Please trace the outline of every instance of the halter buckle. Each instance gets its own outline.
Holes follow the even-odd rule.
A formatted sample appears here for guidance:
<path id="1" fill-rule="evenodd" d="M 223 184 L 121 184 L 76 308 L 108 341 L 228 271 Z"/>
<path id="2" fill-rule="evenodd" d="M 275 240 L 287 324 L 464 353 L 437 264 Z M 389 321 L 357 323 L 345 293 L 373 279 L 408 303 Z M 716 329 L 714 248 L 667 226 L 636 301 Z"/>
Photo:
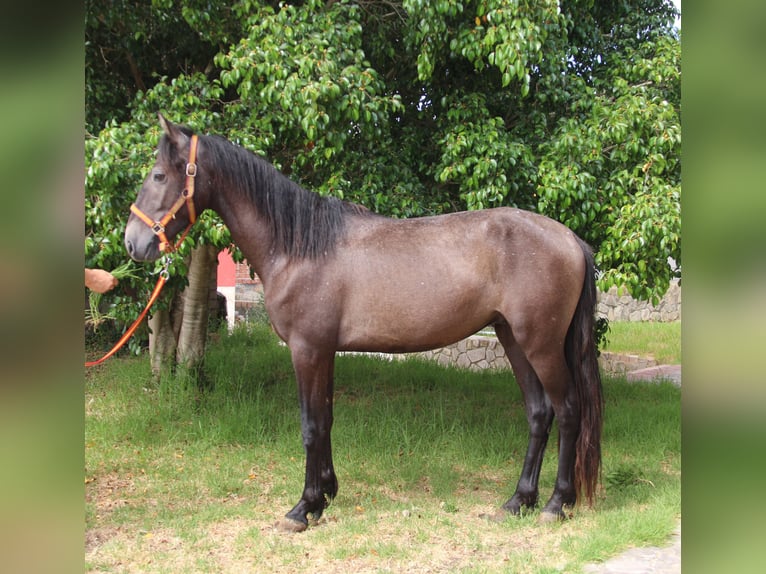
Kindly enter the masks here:
<path id="1" fill-rule="evenodd" d="M 162 276 L 166 280 L 170 277 L 169 271 L 169 267 L 171 260 L 170 256 L 168 251 L 163 250 L 164 254 L 162 264 L 163 262 L 162 268 L 159 274 L 161 278 Z"/>
<path id="2" fill-rule="evenodd" d="M 189 177 L 195 177 L 197 173 L 197 164 L 195 163 L 187 163 L 186 168 L 186 176 Z"/>
<path id="3" fill-rule="evenodd" d="M 165 227 L 159 222 L 155 222 L 151 227 L 151 228 L 155 235 L 158 235 L 165 232 Z"/>

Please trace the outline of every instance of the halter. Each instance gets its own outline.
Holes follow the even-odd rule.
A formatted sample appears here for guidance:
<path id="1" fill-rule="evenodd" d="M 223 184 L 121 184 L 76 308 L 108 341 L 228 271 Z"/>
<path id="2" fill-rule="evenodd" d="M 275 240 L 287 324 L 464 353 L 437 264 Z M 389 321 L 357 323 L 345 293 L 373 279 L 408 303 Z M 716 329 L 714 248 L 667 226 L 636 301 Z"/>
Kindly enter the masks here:
<path id="1" fill-rule="evenodd" d="M 197 150 L 198 137 L 196 134 L 191 136 L 190 148 L 188 162 L 186 166 L 186 184 L 179 197 L 167 213 L 160 220 L 155 221 L 140 210 L 134 202 L 129 209 L 140 219 L 149 226 L 154 234 L 160 238 L 159 248 L 161 252 L 169 253 L 175 251 L 180 245 L 196 219 L 196 214 L 193 201 L 195 179 L 197 172 L 196 156 Z M 168 239 L 165 232 L 167 224 L 173 219 L 184 204 L 187 206 L 189 217 L 189 224 L 178 241 L 174 246 Z"/>

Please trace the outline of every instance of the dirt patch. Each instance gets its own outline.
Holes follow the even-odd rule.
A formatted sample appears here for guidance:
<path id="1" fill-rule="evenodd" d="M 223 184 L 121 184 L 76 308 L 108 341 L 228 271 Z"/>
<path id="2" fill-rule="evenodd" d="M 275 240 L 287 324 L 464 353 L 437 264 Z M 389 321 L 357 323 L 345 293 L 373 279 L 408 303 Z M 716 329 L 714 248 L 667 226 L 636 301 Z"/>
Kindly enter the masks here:
<path id="1" fill-rule="evenodd" d="M 86 557 L 91 554 L 97 551 L 97 549 L 119 534 L 119 529 L 115 527 L 105 527 L 101 528 L 94 528 L 86 530 L 85 537 L 85 551 Z"/>
<path id="2" fill-rule="evenodd" d="M 95 506 L 96 512 L 98 516 L 110 513 L 115 509 L 129 505 L 129 499 L 135 495 L 136 491 L 135 477 L 131 474 L 122 476 L 114 472 L 106 474 L 95 477 L 86 478 L 86 502 L 91 503 Z"/>

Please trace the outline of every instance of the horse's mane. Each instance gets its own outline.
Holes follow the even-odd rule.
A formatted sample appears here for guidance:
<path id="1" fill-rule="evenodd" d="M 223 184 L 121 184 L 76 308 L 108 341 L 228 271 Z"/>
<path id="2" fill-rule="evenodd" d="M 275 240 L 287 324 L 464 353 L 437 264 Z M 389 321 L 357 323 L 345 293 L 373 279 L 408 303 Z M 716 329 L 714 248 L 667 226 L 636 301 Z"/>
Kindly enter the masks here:
<path id="1" fill-rule="evenodd" d="M 352 215 L 370 216 L 374 214 L 362 206 L 346 202 L 331 196 L 326 197 L 305 189 L 289 179 L 263 158 L 219 136 L 203 136 L 202 141 L 213 170 L 229 180 L 228 184 L 254 204 L 259 212 L 269 221 L 275 249 L 280 253 L 301 258 L 319 258 L 333 253 L 337 241 L 344 236 L 347 216 Z"/>

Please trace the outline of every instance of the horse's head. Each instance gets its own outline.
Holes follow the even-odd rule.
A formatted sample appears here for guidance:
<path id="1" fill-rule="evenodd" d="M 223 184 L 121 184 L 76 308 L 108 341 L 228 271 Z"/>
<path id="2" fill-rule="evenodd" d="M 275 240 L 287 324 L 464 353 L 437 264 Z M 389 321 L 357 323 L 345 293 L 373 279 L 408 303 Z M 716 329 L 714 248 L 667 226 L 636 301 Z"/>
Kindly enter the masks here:
<path id="1" fill-rule="evenodd" d="M 143 183 L 135 203 L 131 207 L 131 214 L 126 225 L 124 242 L 130 257 L 137 261 L 152 261 L 158 259 L 162 253 L 173 249 L 171 241 L 180 232 L 195 221 L 197 212 L 194 205 L 194 179 L 196 175 L 196 157 L 197 137 L 187 129 L 174 125 L 160 115 L 159 117 L 164 133 L 159 145 L 156 161 Z"/>

